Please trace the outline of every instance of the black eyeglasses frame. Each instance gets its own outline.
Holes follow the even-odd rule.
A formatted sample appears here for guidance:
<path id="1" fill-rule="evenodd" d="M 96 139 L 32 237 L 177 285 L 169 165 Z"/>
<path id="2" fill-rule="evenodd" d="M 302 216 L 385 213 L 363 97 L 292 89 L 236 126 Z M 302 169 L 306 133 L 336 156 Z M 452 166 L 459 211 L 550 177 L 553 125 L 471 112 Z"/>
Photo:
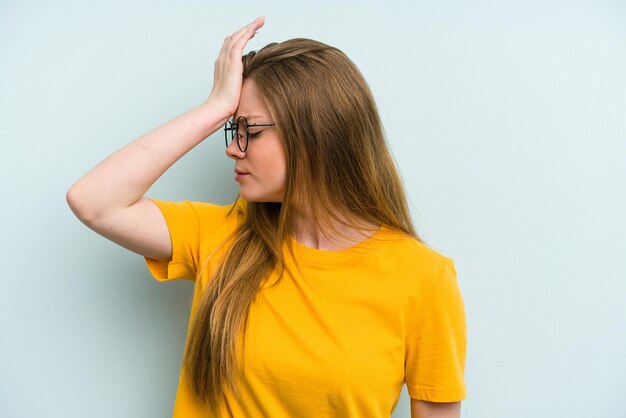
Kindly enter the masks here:
<path id="1" fill-rule="evenodd" d="M 243 115 L 237 118 L 236 124 L 229 120 L 226 123 L 224 127 L 225 137 L 225 144 L 228 149 L 229 143 L 229 131 L 233 131 L 230 135 L 230 141 L 232 142 L 237 134 L 239 125 L 243 122 L 243 123 L 246 128 L 246 132 L 245 141 L 242 148 L 241 139 L 237 136 L 237 145 L 241 152 L 246 152 L 248 147 L 249 139 L 249 127 L 264 127 L 275 126 L 275 123 L 262 123 L 248 124 L 247 120 Z"/>

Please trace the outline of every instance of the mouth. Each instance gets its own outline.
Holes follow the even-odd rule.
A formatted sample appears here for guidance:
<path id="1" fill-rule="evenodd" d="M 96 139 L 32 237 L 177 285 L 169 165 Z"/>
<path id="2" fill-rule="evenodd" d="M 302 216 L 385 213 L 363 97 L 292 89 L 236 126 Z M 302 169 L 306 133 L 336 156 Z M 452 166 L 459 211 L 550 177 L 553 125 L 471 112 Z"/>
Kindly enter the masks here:
<path id="1" fill-rule="evenodd" d="M 237 181 L 250 174 L 242 171 L 238 169 L 235 169 L 236 177 L 235 175 L 235 180 Z"/>

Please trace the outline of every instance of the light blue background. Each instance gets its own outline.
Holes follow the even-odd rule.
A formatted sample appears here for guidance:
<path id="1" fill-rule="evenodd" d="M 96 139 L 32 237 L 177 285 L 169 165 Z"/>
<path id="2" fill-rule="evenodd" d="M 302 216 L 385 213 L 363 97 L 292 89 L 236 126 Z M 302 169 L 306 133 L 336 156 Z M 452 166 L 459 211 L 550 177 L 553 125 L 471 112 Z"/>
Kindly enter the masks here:
<path id="1" fill-rule="evenodd" d="M 626 309 L 624 301 L 626 293 L 626 4 L 622 1 L 532 1 L 310 2 L 107 1 L 0 1 L 0 144 L 2 289 L 0 293 L 0 417 L 169 417 L 174 400 L 188 317 L 191 282 L 158 284 L 150 278 L 141 258 L 98 236 L 75 219 L 65 202 L 65 192 L 75 180 L 108 155 L 140 135 L 203 102 L 211 90 L 213 64 L 224 37 L 258 15 L 267 15 L 267 23 L 247 49 L 294 37 L 312 37 L 343 49 L 360 67 L 375 94 L 392 150 L 404 178 L 419 234 L 433 247 L 455 260 L 468 317 L 467 400 L 462 404 L 464 418 L 591 417 L 623 417 L 626 409 Z M 231 161 L 225 157 L 220 131 L 179 160 L 149 191 L 149 196 L 172 200 L 232 201 L 236 193 Z M 409 398 L 404 390 L 393 417 L 409 417 Z"/>

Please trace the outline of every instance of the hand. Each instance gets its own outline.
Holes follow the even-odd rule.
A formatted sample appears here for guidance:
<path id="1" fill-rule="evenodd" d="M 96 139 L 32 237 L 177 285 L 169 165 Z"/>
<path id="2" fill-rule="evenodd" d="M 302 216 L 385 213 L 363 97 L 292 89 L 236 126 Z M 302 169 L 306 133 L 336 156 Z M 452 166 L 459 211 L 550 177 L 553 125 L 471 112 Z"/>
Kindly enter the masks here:
<path id="1" fill-rule="evenodd" d="M 259 17 L 249 24 L 231 35 L 226 37 L 214 66 L 214 79 L 212 91 L 207 101 L 214 101 L 225 107 L 228 111 L 228 115 L 233 115 L 238 108 L 243 79 L 243 66 L 242 62 L 243 50 L 248 41 L 254 37 L 257 30 L 263 26 L 265 22 L 263 17 Z"/>

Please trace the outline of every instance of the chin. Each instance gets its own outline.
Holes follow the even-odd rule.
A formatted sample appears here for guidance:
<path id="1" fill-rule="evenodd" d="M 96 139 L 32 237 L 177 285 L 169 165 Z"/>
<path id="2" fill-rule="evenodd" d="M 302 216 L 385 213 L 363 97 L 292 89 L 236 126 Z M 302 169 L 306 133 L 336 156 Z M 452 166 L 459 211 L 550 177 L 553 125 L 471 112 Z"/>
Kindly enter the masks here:
<path id="1" fill-rule="evenodd" d="M 267 195 L 256 193 L 250 193 L 243 190 L 240 190 L 239 196 L 244 200 L 248 202 L 273 202 L 282 203 L 283 199 L 282 197 L 274 195 Z"/>

